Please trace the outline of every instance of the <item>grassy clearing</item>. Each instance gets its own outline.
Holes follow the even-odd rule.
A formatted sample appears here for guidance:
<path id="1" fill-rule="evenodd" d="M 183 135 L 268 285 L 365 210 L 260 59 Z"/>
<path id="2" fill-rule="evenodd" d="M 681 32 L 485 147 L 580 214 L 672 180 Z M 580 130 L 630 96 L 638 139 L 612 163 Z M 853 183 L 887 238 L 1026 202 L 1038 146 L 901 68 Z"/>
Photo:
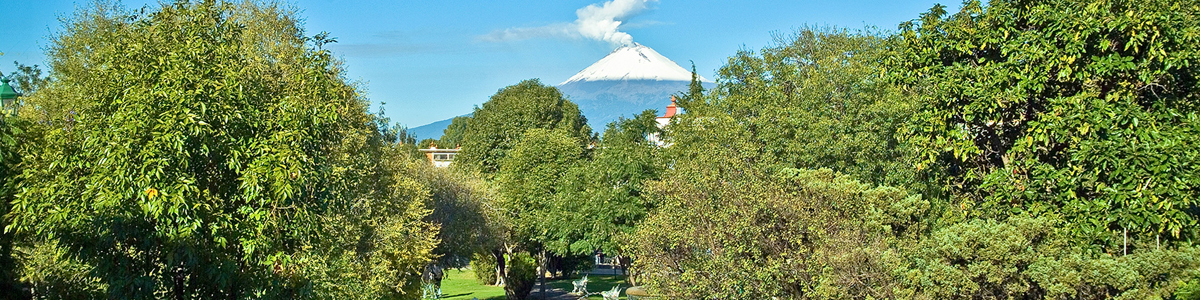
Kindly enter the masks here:
<path id="1" fill-rule="evenodd" d="M 467 269 L 459 270 L 449 269 L 445 271 L 442 283 L 442 291 L 444 295 L 443 299 L 450 300 L 469 300 L 473 298 L 477 298 L 481 300 L 502 300 L 506 298 L 502 287 L 487 285 L 482 285 L 477 283 L 471 270 Z"/>

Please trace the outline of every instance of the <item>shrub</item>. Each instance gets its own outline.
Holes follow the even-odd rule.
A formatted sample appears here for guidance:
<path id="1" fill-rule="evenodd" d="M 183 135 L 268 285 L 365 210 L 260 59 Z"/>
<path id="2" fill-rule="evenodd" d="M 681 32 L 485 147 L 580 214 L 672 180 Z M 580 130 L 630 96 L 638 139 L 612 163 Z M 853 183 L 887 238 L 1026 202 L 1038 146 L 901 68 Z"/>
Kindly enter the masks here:
<path id="1" fill-rule="evenodd" d="M 1200 249 L 1188 245 L 1176 248 L 1148 249 L 1127 255 L 1095 253 L 1070 245 L 1062 236 L 1066 234 L 1060 218 L 1015 216 L 1005 221 L 973 219 L 935 231 L 909 251 L 909 266 L 897 268 L 897 279 L 903 281 L 899 297 L 943 299 L 1111 299 L 1167 299 L 1175 292 L 1177 299 L 1193 299 L 1188 286 L 1179 287 L 1186 278 L 1194 278 L 1199 265 Z"/>
<path id="2" fill-rule="evenodd" d="M 494 259 L 491 255 L 479 254 L 475 254 L 470 263 L 470 266 L 474 273 L 474 277 L 479 284 L 484 285 L 490 285 L 496 283 L 496 263 Z"/>
<path id="3" fill-rule="evenodd" d="M 1175 294 L 1175 299 L 1182 300 L 1200 300 L 1200 277 L 1198 277 L 1193 279 L 1189 282 L 1178 289 Z"/>
<path id="4" fill-rule="evenodd" d="M 536 279 L 536 265 L 534 260 L 528 253 L 517 253 L 508 256 L 507 269 L 505 276 L 505 290 L 506 298 L 510 300 L 520 300 L 524 299 L 530 294 Z"/>

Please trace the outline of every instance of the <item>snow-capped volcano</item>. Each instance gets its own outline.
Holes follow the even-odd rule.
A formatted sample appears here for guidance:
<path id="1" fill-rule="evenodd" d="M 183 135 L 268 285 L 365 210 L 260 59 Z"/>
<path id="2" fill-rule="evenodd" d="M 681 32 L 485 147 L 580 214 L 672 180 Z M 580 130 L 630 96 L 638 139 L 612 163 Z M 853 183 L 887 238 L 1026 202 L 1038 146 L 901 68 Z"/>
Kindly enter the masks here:
<path id="1" fill-rule="evenodd" d="M 637 43 L 618 48 L 600 60 L 571 77 L 559 85 L 565 85 L 569 83 L 583 81 L 624 80 L 687 81 L 691 81 L 691 72 L 683 68 L 673 61 L 665 57 L 651 48 Z"/>
<path id="2" fill-rule="evenodd" d="M 559 85 L 558 89 L 572 101 L 577 104 L 593 130 L 603 132 L 607 124 L 622 117 L 629 118 L 648 109 L 658 109 L 660 116 L 671 102 L 671 95 L 688 91 L 692 73 L 649 47 L 635 43 L 631 45 L 620 47 Z M 439 138 L 452 119 L 448 119 L 411 129 L 420 139 L 429 138 Z M 701 77 L 700 79 L 706 88 L 712 88 L 714 84 Z"/>
<path id="3" fill-rule="evenodd" d="M 620 47 L 562 83 L 558 87 L 569 99 L 577 104 L 594 130 L 603 131 L 607 124 L 621 117 L 629 118 L 647 109 L 654 109 L 662 112 L 670 102 L 670 95 L 687 91 L 691 79 L 692 73 L 650 48 L 634 42 L 632 45 Z M 700 79 L 707 88 L 711 88 L 712 84 L 702 77 Z"/>

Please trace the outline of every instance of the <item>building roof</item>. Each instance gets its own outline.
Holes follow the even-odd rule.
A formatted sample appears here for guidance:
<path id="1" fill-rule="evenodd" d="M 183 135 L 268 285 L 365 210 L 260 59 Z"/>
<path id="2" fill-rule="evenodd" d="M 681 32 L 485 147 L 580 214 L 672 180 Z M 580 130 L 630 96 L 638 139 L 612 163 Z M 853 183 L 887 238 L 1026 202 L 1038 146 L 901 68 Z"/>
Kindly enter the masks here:
<path id="1" fill-rule="evenodd" d="M 0 99 L 14 99 L 22 95 L 14 90 L 9 84 L 10 80 L 6 77 L 0 76 Z"/>
<path id="2" fill-rule="evenodd" d="M 458 152 L 462 149 L 442 149 L 432 148 L 430 149 L 418 149 L 419 151 L 424 152 Z"/>

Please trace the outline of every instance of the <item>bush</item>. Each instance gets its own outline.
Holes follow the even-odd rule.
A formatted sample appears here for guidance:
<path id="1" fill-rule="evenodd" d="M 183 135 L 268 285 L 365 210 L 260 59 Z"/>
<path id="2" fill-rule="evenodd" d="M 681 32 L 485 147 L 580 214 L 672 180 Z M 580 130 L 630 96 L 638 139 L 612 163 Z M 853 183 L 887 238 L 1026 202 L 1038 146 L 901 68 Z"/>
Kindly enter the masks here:
<path id="1" fill-rule="evenodd" d="M 1200 277 L 1197 277 L 1181 287 L 1176 291 L 1175 295 L 1175 299 L 1182 300 L 1200 300 Z"/>
<path id="2" fill-rule="evenodd" d="M 631 249 L 638 270 L 649 270 L 637 279 L 653 289 L 676 295 L 681 298 L 712 299 L 745 299 L 752 295 L 763 298 L 798 299 L 841 299 L 890 298 L 891 286 L 888 239 L 921 226 L 916 220 L 924 219 L 929 203 L 918 196 L 909 196 L 905 190 L 887 187 L 874 188 L 828 169 L 816 170 L 787 169 L 775 177 L 736 164 L 705 168 L 680 163 L 664 181 L 653 183 L 651 197 L 661 205 L 640 226 Z M 717 177 L 711 174 L 735 174 Z"/>
<path id="3" fill-rule="evenodd" d="M 895 268 L 904 287 L 899 290 L 900 298 L 965 299 L 1003 298 L 1012 299 L 1167 299 L 1174 293 L 1177 299 L 1193 299 L 1188 286 L 1178 287 L 1185 279 L 1194 277 L 1200 264 L 1200 249 L 1188 245 L 1170 249 L 1148 249 L 1127 255 L 1093 253 L 1070 244 L 1063 237 L 1065 229 L 1060 218 L 1015 216 L 1005 221 L 973 219 L 937 230 L 910 249 L 909 266 Z"/>
<path id="4" fill-rule="evenodd" d="M 505 274 L 505 290 L 506 298 L 510 300 L 520 300 L 525 299 L 530 293 L 536 280 L 536 264 L 533 258 L 527 253 L 516 253 L 518 254 L 509 255 L 507 265 L 507 274 Z"/>
<path id="5" fill-rule="evenodd" d="M 474 273 L 474 277 L 479 284 L 484 285 L 490 285 L 496 283 L 496 263 L 494 259 L 491 255 L 481 254 L 475 254 L 470 262 L 470 266 Z"/>

